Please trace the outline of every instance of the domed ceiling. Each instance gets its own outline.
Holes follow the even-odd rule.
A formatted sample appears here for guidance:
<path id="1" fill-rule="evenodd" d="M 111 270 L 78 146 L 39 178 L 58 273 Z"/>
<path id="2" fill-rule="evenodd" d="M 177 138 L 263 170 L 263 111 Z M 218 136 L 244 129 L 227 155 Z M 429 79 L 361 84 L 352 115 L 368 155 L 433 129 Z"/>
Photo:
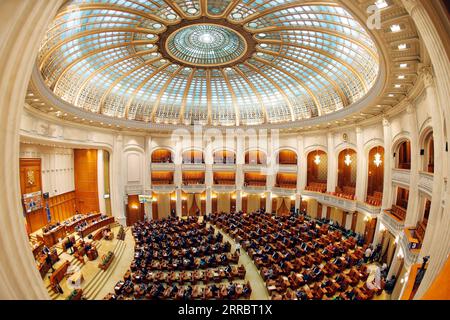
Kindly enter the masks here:
<path id="1" fill-rule="evenodd" d="M 83 110 L 116 118 L 152 123 L 185 124 L 197 123 L 218 126 L 257 125 L 265 123 L 280 123 L 318 117 L 341 110 L 362 99 L 374 85 L 380 69 L 378 50 L 372 38 L 360 23 L 344 8 L 334 2 L 313 2 L 281 0 L 101 0 L 72 0 L 61 8 L 42 43 L 38 59 L 38 66 L 46 85 L 61 99 Z"/>

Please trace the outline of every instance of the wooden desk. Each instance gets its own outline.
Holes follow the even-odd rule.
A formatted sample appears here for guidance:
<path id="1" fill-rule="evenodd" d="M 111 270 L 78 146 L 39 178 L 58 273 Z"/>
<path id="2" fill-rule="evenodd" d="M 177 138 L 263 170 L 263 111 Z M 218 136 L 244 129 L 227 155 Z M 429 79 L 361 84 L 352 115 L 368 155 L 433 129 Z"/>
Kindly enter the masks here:
<path id="1" fill-rule="evenodd" d="M 114 223 L 114 217 L 108 217 L 108 218 L 101 220 L 95 222 L 89 225 L 82 229 L 79 233 L 82 238 L 86 237 L 86 236 L 95 231 L 99 229 L 110 225 Z"/>
<path id="2" fill-rule="evenodd" d="M 55 270 L 50 277 L 50 282 L 52 286 L 54 286 L 60 282 L 64 277 L 70 264 L 68 261 L 65 261 L 59 268 Z"/>
<path id="3" fill-rule="evenodd" d="M 69 222 L 64 224 L 66 231 L 69 234 L 75 232 L 75 229 L 80 223 L 85 222 L 91 222 L 100 218 L 101 214 L 88 214 L 74 221 L 70 221 L 69 219 Z"/>
<path id="4" fill-rule="evenodd" d="M 61 225 L 57 227 L 48 232 L 43 234 L 43 236 L 44 242 L 47 247 L 52 247 L 59 242 L 59 239 L 63 239 L 66 235 L 66 231 L 64 225 Z"/>

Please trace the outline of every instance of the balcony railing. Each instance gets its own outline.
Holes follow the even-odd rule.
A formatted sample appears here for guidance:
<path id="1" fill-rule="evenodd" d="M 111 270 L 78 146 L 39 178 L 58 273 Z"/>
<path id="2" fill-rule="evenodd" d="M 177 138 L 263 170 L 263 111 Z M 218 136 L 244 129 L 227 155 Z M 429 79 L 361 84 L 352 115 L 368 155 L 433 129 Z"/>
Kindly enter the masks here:
<path id="1" fill-rule="evenodd" d="M 232 192 L 236 190 L 236 185 L 229 185 L 215 184 L 212 186 L 212 190 L 216 192 Z"/>
<path id="2" fill-rule="evenodd" d="M 400 241 L 400 245 L 404 253 L 405 258 L 405 262 L 407 266 L 411 266 L 417 262 L 420 251 L 419 249 L 413 249 L 412 250 L 410 241 L 406 233 L 402 232 L 399 239 Z"/>
<path id="3" fill-rule="evenodd" d="M 143 193 L 143 186 L 141 185 L 127 185 L 125 186 L 126 194 L 129 195 L 139 195 Z"/>
<path id="4" fill-rule="evenodd" d="M 279 196 L 284 197 L 288 197 L 292 196 L 296 194 L 296 188 L 289 188 L 277 187 L 273 187 L 271 192 Z"/>
<path id="5" fill-rule="evenodd" d="M 303 196 L 306 196 L 314 198 L 321 203 L 332 207 L 337 207 L 345 211 L 352 212 L 357 211 L 357 201 L 338 197 L 330 194 L 304 190 L 302 193 Z"/>
<path id="6" fill-rule="evenodd" d="M 152 186 L 152 190 L 156 192 L 162 192 L 166 193 L 175 191 L 175 185 L 173 184 L 153 184 Z"/>
<path id="7" fill-rule="evenodd" d="M 243 170 L 246 171 L 263 171 L 267 170 L 267 165 L 263 164 L 244 164 L 243 166 Z"/>
<path id="8" fill-rule="evenodd" d="M 182 170 L 201 171 L 207 170 L 206 169 L 206 165 L 202 163 L 194 164 L 196 163 L 186 163 L 182 164 Z"/>
<path id="9" fill-rule="evenodd" d="M 357 201 L 356 208 L 357 206 L 357 211 L 368 214 L 373 216 L 375 215 L 379 215 L 381 211 L 381 207 L 379 206 L 374 206 L 364 202 Z"/>
<path id="10" fill-rule="evenodd" d="M 173 163 L 152 163 L 151 165 L 151 169 L 154 171 L 174 171 L 175 169 L 175 164 Z"/>
<path id="11" fill-rule="evenodd" d="M 434 174 L 426 172 L 420 172 L 419 177 L 419 190 L 420 190 L 426 193 L 430 196 L 432 196 L 433 189 L 434 175 Z"/>
<path id="12" fill-rule="evenodd" d="M 404 221 L 402 221 L 397 218 L 388 212 L 388 211 L 384 210 L 381 215 L 380 217 L 381 221 L 386 228 L 393 234 L 395 235 L 399 235 L 403 231 L 404 227 Z"/>
<path id="13" fill-rule="evenodd" d="M 214 164 L 213 167 L 213 171 L 236 171 L 236 165 L 234 164 Z"/>
<path id="14" fill-rule="evenodd" d="M 294 164 L 279 164 L 278 167 L 278 172 L 287 173 L 297 173 L 298 169 L 298 166 Z"/>
<path id="15" fill-rule="evenodd" d="M 400 169 L 393 169 L 392 172 L 392 181 L 402 185 L 409 186 L 410 184 L 410 170 Z"/>
<path id="16" fill-rule="evenodd" d="M 262 193 L 268 190 L 266 186 L 256 186 L 248 185 L 243 187 L 243 191 L 247 193 L 258 194 Z"/>
<path id="17" fill-rule="evenodd" d="M 184 192 L 187 193 L 201 193 L 205 191 L 206 189 L 206 185 L 204 184 L 190 184 L 192 185 L 186 184 L 188 185 L 184 185 L 181 187 Z"/>

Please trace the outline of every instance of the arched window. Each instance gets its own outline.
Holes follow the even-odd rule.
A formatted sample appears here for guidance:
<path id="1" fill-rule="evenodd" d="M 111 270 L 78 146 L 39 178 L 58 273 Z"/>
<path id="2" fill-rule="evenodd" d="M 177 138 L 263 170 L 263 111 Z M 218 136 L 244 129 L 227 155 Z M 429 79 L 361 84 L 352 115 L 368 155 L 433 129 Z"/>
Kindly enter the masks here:
<path id="1" fill-rule="evenodd" d="M 298 161 L 296 152 L 286 149 L 282 150 L 281 149 L 278 153 L 277 160 L 278 158 L 278 164 L 283 165 L 297 165 Z"/>
<path id="2" fill-rule="evenodd" d="M 173 163 L 172 151 L 171 153 L 171 151 L 167 149 L 161 148 L 162 149 L 157 149 L 153 151 L 151 158 L 152 163 Z"/>
<path id="3" fill-rule="evenodd" d="M 381 206 L 382 199 L 383 195 L 384 171 L 384 147 L 378 146 L 373 148 L 369 151 L 368 164 L 368 172 L 367 195 L 367 203 L 374 206 Z"/>
<path id="4" fill-rule="evenodd" d="M 328 164 L 327 153 L 320 150 L 315 150 L 317 151 L 310 152 L 307 157 L 307 185 L 306 189 L 310 191 L 322 192 L 326 192 L 327 188 L 327 182 Z"/>
<path id="5" fill-rule="evenodd" d="M 182 160 L 184 164 L 203 164 L 204 162 L 204 155 L 202 151 L 194 150 L 188 150 L 182 153 Z"/>
<path id="6" fill-rule="evenodd" d="M 410 170 L 411 168 L 411 144 L 409 140 L 404 140 L 406 141 L 401 142 L 398 148 L 396 156 L 397 158 L 397 168 L 402 169 Z"/>
<path id="7" fill-rule="evenodd" d="M 434 173 L 434 141 L 433 132 L 429 132 L 426 136 L 424 141 L 423 150 L 422 152 L 424 157 L 424 165 L 422 169 L 423 171 L 431 173 Z"/>
<path id="8" fill-rule="evenodd" d="M 262 151 L 258 150 L 250 150 L 252 151 L 247 151 L 245 155 L 245 163 L 247 164 L 251 164 L 256 165 L 256 164 L 260 165 L 264 165 L 267 164 L 267 158 L 266 154 Z"/>
<path id="9" fill-rule="evenodd" d="M 351 149 L 347 149 L 340 152 L 338 158 L 338 183 L 336 189 L 336 193 L 342 194 L 344 196 L 349 196 L 351 197 L 355 195 L 356 187 L 357 163 L 357 156 L 356 151 Z"/>
<path id="10" fill-rule="evenodd" d="M 227 150 L 222 150 L 214 152 L 213 156 L 214 160 L 214 164 L 236 164 L 236 155 L 234 152 Z"/>

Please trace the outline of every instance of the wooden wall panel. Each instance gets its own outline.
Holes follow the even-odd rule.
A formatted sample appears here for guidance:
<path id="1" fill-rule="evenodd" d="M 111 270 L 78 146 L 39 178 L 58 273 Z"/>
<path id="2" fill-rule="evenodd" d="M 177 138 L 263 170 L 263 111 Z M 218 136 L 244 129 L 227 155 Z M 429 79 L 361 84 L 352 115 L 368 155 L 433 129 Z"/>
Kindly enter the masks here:
<path id="1" fill-rule="evenodd" d="M 130 195 L 129 197 L 128 195 L 127 216 L 127 225 L 130 226 L 134 225 L 136 222 L 140 221 L 144 221 L 145 216 L 145 212 L 144 205 L 139 202 L 139 196 L 137 195 Z"/>
<path id="2" fill-rule="evenodd" d="M 19 163 L 20 173 L 21 200 L 24 194 L 42 191 L 41 161 L 41 159 L 20 159 Z M 47 218 L 44 209 L 40 209 L 26 214 L 25 215 L 27 223 L 27 229 L 29 232 L 33 232 L 43 227 L 47 224 Z"/>
<path id="3" fill-rule="evenodd" d="M 367 196 L 373 196 L 375 192 L 383 193 L 384 179 L 384 147 L 375 147 L 369 152 L 368 171 L 368 177 Z M 374 164 L 375 156 L 378 152 L 381 156 L 382 164 L 378 167 Z"/>
<path id="4" fill-rule="evenodd" d="M 98 186 L 97 167 L 97 150 L 74 150 L 74 164 L 75 186 L 75 190 L 77 202 L 76 208 L 80 213 L 99 212 Z"/>
<path id="5" fill-rule="evenodd" d="M 75 191 L 67 193 L 61 195 L 49 198 L 48 201 L 49 206 L 52 219 L 52 222 L 62 222 L 66 220 L 75 215 L 76 211 L 76 198 Z"/>

